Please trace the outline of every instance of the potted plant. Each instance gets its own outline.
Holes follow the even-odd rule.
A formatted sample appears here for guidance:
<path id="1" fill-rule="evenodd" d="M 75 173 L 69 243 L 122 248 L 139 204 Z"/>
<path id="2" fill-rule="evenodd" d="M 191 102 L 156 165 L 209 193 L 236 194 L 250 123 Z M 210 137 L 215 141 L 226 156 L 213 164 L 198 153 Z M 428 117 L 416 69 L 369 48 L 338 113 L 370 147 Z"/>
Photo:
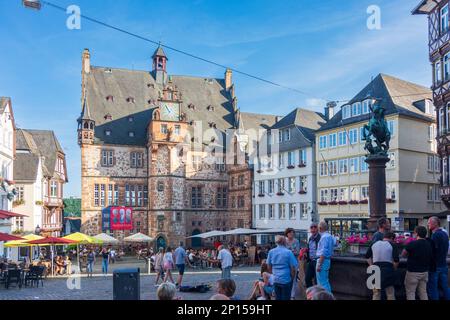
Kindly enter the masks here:
<path id="1" fill-rule="evenodd" d="M 362 237 L 358 234 L 356 234 L 346 238 L 346 240 L 350 246 L 350 252 L 358 254 L 364 254 L 367 252 L 370 240 L 367 236 L 367 235 L 362 236 Z"/>

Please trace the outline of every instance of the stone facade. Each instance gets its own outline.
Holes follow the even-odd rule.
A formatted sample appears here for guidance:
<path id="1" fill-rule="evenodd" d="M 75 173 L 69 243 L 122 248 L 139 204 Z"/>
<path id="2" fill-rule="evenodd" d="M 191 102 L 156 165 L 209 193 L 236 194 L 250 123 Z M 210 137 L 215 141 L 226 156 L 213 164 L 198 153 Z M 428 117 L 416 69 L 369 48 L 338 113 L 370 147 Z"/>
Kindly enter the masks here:
<path id="1" fill-rule="evenodd" d="M 123 93 L 115 92 L 110 88 L 97 89 L 97 77 L 105 77 L 105 82 L 120 81 L 112 79 L 116 73 L 123 73 L 131 79 L 120 84 L 123 92 L 142 73 L 136 72 L 132 77 L 124 71 L 90 67 L 90 54 L 85 51 L 83 55 L 83 110 L 78 122 L 78 142 L 81 148 L 82 216 L 82 232 L 92 235 L 110 231 L 103 227 L 102 215 L 107 215 L 109 206 L 122 206 L 133 207 L 133 231 L 113 231 L 113 236 L 120 238 L 139 231 L 154 238 L 154 246 L 175 246 L 181 241 L 188 246 L 200 246 L 212 243 L 188 238 L 193 235 L 214 230 L 228 230 L 240 227 L 251 227 L 251 171 L 247 164 L 226 166 L 221 163 L 205 161 L 211 154 L 206 148 L 215 141 L 208 131 L 216 131 L 216 136 L 224 135 L 226 130 L 234 128 L 237 111 L 230 71 L 226 72 L 225 79 L 214 79 L 171 77 L 166 75 L 167 59 L 160 48 L 154 54 L 154 72 L 142 74 L 146 79 L 134 86 L 144 85 L 144 90 L 151 90 L 150 99 L 141 99 L 150 105 L 142 110 L 133 109 L 135 105 L 140 105 L 139 97 L 127 97 L 127 103 L 117 102 Z M 230 208 L 230 197 L 244 197 L 244 207 Z M 206 130 L 201 131 L 200 142 L 190 136 L 197 128 L 193 121 L 198 121 Z M 114 104 L 123 103 L 122 109 L 127 108 L 123 113 L 113 113 Z M 140 154 L 137 169 L 135 153 Z M 223 159 L 223 154 L 213 156 L 218 159 Z M 114 121 L 122 121 L 126 123 L 114 125 Z M 99 98 L 98 93 L 101 89 L 105 92 Z M 239 178 L 244 183 L 237 185 Z M 107 103 L 111 109 L 103 108 Z M 236 181 L 236 185 L 230 185 L 231 181 Z M 143 189 L 131 189 L 135 186 Z"/>

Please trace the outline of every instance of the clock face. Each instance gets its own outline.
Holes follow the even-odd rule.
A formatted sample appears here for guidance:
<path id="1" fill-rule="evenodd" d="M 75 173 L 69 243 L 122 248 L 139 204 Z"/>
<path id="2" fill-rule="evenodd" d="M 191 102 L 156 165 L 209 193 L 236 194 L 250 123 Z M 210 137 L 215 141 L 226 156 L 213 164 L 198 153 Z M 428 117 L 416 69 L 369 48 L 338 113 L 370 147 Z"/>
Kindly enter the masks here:
<path id="1" fill-rule="evenodd" d="M 161 120 L 170 121 L 179 121 L 179 104 L 175 103 L 161 102 L 160 108 L 161 114 Z"/>

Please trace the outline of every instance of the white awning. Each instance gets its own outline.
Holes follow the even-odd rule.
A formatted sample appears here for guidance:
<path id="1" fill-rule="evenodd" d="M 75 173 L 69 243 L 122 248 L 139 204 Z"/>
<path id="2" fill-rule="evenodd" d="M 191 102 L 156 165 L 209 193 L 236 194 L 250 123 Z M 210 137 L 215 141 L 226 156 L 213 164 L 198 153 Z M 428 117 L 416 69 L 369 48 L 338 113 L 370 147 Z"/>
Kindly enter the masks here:
<path id="1" fill-rule="evenodd" d="M 212 231 L 195 235 L 188 237 L 189 238 L 195 238 L 195 237 L 204 239 L 209 238 L 220 236 L 224 235 L 225 233 L 226 232 L 215 230 L 213 231 Z"/>
<path id="2" fill-rule="evenodd" d="M 104 243 L 111 243 L 109 244 L 117 243 L 120 241 L 111 236 L 107 234 L 103 233 L 102 233 L 92 237 L 103 242 Z"/>
<path id="3" fill-rule="evenodd" d="M 140 233 L 136 233 L 136 234 L 130 236 L 123 239 L 126 242 L 150 242 L 154 239 L 144 234 Z"/>

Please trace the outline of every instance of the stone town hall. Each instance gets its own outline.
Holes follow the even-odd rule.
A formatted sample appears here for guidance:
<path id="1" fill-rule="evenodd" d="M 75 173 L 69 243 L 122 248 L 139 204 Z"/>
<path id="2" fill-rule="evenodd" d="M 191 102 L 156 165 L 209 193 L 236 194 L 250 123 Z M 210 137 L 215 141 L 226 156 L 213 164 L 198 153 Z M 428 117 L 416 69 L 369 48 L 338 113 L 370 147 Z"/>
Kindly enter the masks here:
<path id="1" fill-rule="evenodd" d="M 160 46 L 153 55 L 153 71 L 143 71 L 91 66 L 89 49 L 84 50 L 82 61 L 82 113 L 78 120 L 78 142 L 81 148 L 82 230 L 90 235 L 109 231 L 109 213 L 112 206 L 133 207 L 133 231 L 115 231 L 111 233 L 120 238 L 131 233 L 142 232 L 155 238 L 158 246 L 174 245 L 182 239 L 187 245 L 200 246 L 199 240 L 185 240 L 191 235 L 212 230 L 227 230 L 240 227 L 251 227 L 251 171 L 247 163 L 239 165 L 225 165 L 222 153 L 209 152 L 219 160 L 212 163 L 204 163 L 205 150 L 224 143 L 225 130 L 239 127 L 240 115 L 232 81 L 232 71 L 226 70 L 225 79 L 167 75 L 168 58 Z"/>

